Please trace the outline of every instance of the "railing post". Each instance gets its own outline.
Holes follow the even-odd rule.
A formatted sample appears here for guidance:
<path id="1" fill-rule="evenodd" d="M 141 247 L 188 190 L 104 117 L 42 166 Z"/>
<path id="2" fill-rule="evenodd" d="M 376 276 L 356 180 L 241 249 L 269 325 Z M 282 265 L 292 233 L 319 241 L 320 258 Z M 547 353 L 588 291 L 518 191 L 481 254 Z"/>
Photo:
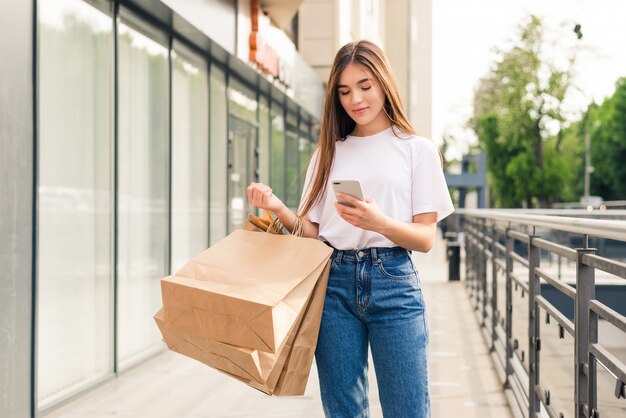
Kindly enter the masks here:
<path id="1" fill-rule="evenodd" d="M 472 232 L 471 234 L 472 223 L 470 219 L 466 215 L 465 224 L 465 229 L 463 234 L 463 238 L 465 241 L 465 289 L 470 291 L 471 296 L 472 284 L 472 256 L 471 258 L 472 250 L 472 246 L 471 242 Z"/>
<path id="2" fill-rule="evenodd" d="M 486 219 L 482 218 L 481 221 L 480 231 L 482 234 L 482 242 L 483 250 L 479 253 L 480 267 L 480 274 L 482 297 L 482 301 L 481 326 L 486 327 L 487 309 L 487 300 L 488 296 L 487 285 L 487 256 L 486 252 L 488 248 L 487 242 L 486 237 L 487 239 Z"/>
<path id="3" fill-rule="evenodd" d="M 473 226 L 473 219 L 467 219 L 466 224 L 466 230 L 465 234 L 467 242 L 466 249 L 466 274 L 469 280 L 467 284 L 470 292 L 470 301 L 473 296 L 474 290 L 474 281 L 475 277 L 474 262 L 474 245 L 472 241 L 474 237 Z"/>
<path id="4" fill-rule="evenodd" d="M 535 298 L 540 294 L 540 283 L 539 278 L 534 270 L 540 266 L 540 249 L 534 245 L 534 239 L 537 238 L 533 227 L 533 233 L 529 236 L 528 253 L 529 270 L 528 287 L 528 315 L 529 313 L 528 322 L 529 330 L 528 334 L 529 364 L 529 418 L 535 418 L 540 409 L 540 401 L 536 389 L 536 385 L 539 384 L 539 353 L 540 347 L 539 308 Z"/>
<path id="5" fill-rule="evenodd" d="M 481 281 L 480 262 L 480 238 L 479 234 L 480 230 L 479 225 L 479 219 L 474 224 L 474 234 L 475 242 L 473 248 L 472 260 L 472 264 L 474 275 L 474 292 L 475 304 L 474 308 L 478 310 L 480 306 L 480 285 Z"/>
<path id="6" fill-rule="evenodd" d="M 586 254 L 594 254 L 596 250 L 589 248 L 577 249 L 576 282 L 575 323 L 575 418 L 593 418 L 597 405 L 596 367 L 594 358 L 589 352 L 590 344 L 596 343 L 598 338 L 597 323 L 597 315 L 590 315 L 589 301 L 595 298 L 595 269 L 582 263 L 582 257 Z"/>
<path id="7" fill-rule="evenodd" d="M 495 220 L 491 225 L 493 233 L 492 236 L 493 241 L 492 248 L 492 296 L 491 303 L 492 319 L 491 323 L 492 327 L 491 340 L 491 351 L 495 351 L 495 343 L 497 339 L 497 334 L 496 330 L 498 323 L 498 305 L 497 307 L 498 299 L 497 276 L 497 263 L 496 263 L 498 256 L 498 234 L 495 227 Z"/>
<path id="8" fill-rule="evenodd" d="M 513 371 L 511 362 L 513 355 L 513 347 L 511 346 L 512 332 L 512 316 L 513 312 L 512 297 L 512 283 L 513 259 L 511 255 L 513 251 L 514 238 L 508 235 L 512 228 L 507 227 L 505 231 L 506 247 L 506 294 L 505 329 L 506 339 L 505 343 L 506 351 L 506 380 L 504 386 L 506 388 L 510 388 L 510 384 L 509 379 L 512 375 Z"/>

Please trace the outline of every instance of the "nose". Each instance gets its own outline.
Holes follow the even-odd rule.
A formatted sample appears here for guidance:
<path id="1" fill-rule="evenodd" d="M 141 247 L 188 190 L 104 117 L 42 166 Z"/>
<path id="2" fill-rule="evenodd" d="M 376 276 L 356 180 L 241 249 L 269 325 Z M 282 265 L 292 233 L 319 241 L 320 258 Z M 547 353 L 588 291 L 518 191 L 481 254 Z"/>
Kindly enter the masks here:
<path id="1" fill-rule="evenodd" d="M 358 104 L 362 102 L 362 96 L 360 92 L 356 91 L 355 90 L 352 96 L 352 103 L 354 104 Z"/>

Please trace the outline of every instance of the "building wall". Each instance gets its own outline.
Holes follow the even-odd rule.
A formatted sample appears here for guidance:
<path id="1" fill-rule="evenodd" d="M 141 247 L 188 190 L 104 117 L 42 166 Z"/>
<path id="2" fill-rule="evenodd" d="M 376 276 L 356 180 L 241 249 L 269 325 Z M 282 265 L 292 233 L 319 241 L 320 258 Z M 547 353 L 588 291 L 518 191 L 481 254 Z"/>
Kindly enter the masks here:
<path id="1" fill-rule="evenodd" d="M 32 2 L 19 2 L 1 1 L 0 6 L 0 49 L 4 57 L 0 62 L 0 159 L 0 245 L 0 335 L 0 417 L 25 417 L 31 415 L 32 383 L 31 379 L 32 365 L 31 347 L 33 319 L 32 312 L 33 246 L 33 195 L 34 155 L 33 96 L 33 64 L 32 43 L 34 10 Z"/>
<path id="2" fill-rule="evenodd" d="M 432 72 L 432 0 L 419 0 L 410 2 L 409 8 L 410 24 L 409 52 L 410 62 L 409 66 L 408 101 L 409 116 L 419 133 L 427 137 L 432 138 L 432 109 L 433 105 L 432 94 L 433 77 Z M 438 144 L 439 138 L 433 138 Z"/>
<path id="3" fill-rule="evenodd" d="M 237 13 L 232 0 L 160 0 L 166 5 L 188 21 L 231 54 L 236 55 L 237 39 L 236 33 L 237 25 Z"/>
<path id="4" fill-rule="evenodd" d="M 370 0 L 366 1 L 344 0 L 305 0 L 299 12 L 300 38 L 299 42 L 301 54 L 317 72 L 322 80 L 327 81 L 336 51 L 345 43 L 360 39 L 368 39 L 382 46 L 388 57 L 397 80 L 401 96 L 410 120 L 420 134 L 430 137 L 432 121 L 432 0 Z"/>

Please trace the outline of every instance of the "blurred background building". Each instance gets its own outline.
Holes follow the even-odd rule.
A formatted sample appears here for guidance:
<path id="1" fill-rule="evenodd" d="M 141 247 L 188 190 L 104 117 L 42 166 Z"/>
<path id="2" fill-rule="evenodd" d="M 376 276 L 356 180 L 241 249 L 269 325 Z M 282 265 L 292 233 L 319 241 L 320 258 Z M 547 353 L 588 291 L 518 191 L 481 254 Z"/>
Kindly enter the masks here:
<path id="1" fill-rule="evenodd" d="M 348 41 L 366 38 L 386 49 L 411 118 L 420 134 L 431 135 L 431 0 L 230 0 L 49 0 L 30 2 L 0 2 L 0 68 L 0 138 L 2 142 L 0 188 L 1 271 L 0 276 L 0 417 L 42 415 L 165 349 L 152 318 L 160 305 L 159 279 L 180 267 L 183 262 L 242 225 L 248 210 L 245 188 L 252 180 L 267 183 L 292 209 L 297 206 L 308 161 L 316 143 L 325 83 L 336 50 Z"/>

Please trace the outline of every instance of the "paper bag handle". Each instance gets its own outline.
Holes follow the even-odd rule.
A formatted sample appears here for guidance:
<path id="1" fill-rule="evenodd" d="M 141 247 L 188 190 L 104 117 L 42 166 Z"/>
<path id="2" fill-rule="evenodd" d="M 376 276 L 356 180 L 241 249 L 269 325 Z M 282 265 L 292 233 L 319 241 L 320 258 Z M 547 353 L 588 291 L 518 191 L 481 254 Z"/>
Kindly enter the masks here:
<path id="1" fill-rule="evenodd" d="M 264 210 L 266 216 L 270 219 L 270 223 L 265 232 L 278 235 L 282 234 L 284 226 L 278 217 L 273 217 L 269 210 Z M 301 216 L 296 215 L 292 235 L 299 237 L 304 237 L 304 223 Z"/>

